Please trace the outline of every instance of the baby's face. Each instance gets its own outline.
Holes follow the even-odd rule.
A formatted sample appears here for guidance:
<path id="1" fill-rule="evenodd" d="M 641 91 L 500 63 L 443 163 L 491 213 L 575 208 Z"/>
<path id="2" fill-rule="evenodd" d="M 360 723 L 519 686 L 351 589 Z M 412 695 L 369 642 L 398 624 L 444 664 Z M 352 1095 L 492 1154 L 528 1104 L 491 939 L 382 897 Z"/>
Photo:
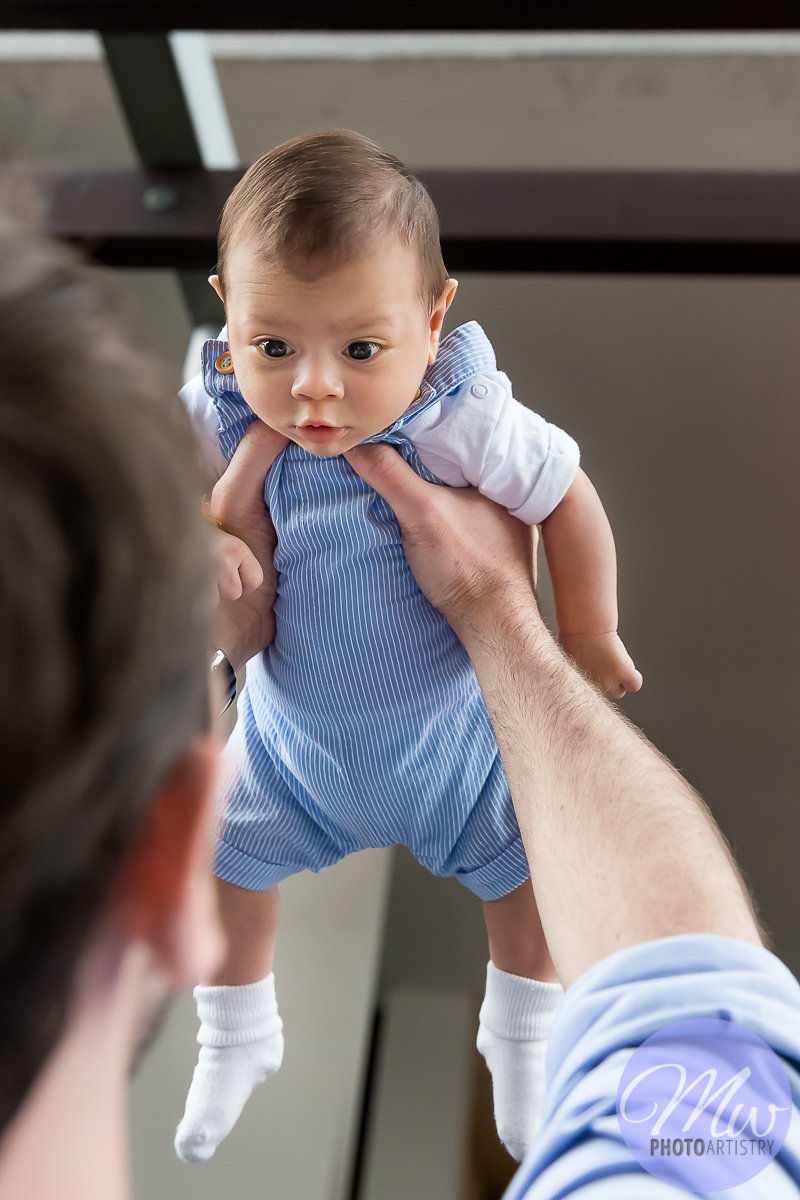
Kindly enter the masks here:
<path id="1" fill-rule="evenodd" d="M 302 281 L 283 269 L 265 266 L 251 242 L 234 243 L 229 256 L 224 297 L 230 350 L 239 387 L 249 406 L 263 422 L 315 454 L 338 455 L 393 423 L 414 400 L 427 366 L 435 359 L 442 319 L 458 284 L 449 280 L 432 315 L 428 314 L 418 295 L 418 266 L 413 252 L 398 239 L 357 261 L 331 269 L 312 281 Z"/>

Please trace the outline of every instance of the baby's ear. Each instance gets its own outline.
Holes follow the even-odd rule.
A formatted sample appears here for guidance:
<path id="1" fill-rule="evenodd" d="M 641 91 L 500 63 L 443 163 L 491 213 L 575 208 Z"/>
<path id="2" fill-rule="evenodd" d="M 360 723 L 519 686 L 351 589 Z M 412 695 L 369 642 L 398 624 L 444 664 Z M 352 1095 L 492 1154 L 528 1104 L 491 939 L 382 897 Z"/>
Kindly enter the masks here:
<path id="1" fill-rule="evenodd" d="M 432 331 L 441 331 L 445 315 L 453 300 L 457 289 L 459 285 L 457 280 L 452 278 L 448 278 L 435 304 L 431 315 L 430 326 Z"/>
<path id="2" fill-rule="evenodd" d="M 452 278 L 448 278 L 445 288 L 445 292 L 447 293 L 447 300 L 446 302 L 448 309 L 454 298 L 460 282 L 456 279 Z"/>
<path id="3" fill-rule="evenodd" d="M 224 296 L 220 279 L 217 274 L 212 274 L 208 280 L 209 283 L 223 304 L 224 306 Z"/>
<path id="4" fill-rule="evenodd" d="M 458 280 L 448 278 L 442 291 L 434 306 L 429 323 L 429 343 L 428 366 L 432 365 L 436 358 L 438 351 L 438 344 L 446 312 L 452 302 L 458 286 Z"/>

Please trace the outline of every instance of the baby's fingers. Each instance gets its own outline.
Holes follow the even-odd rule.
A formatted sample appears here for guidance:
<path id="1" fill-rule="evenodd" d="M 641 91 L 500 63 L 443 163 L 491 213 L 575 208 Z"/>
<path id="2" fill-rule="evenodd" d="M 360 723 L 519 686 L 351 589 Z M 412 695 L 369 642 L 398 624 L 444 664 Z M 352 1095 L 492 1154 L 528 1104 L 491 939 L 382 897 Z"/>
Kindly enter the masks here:
<path id="1" fill-rule="evenodd" d="M 642 673 L 635 669 L 623 680 L 624 685 L 628 691 L 634 693 L 639 691 L 643 685 L 643 678 Z"/>
<path id="2" fill-rule="evenodd" d="M 610 698 L 615 699 L 620 699 L 629 693 L 636 693 L 641 689 L 643 682 L 643 678 L 641 673 L 632 666 L 631 669 L 627 671 L 620 676 L 604 690 L 606 695 Z"/>
<path id="3" fill-rule="evenodd" d="M 228 563 L 218 565 L 217 576 L 217 587 L 220 600 L 225 601 L 231 601 L 238 600 L 242 595 L 242 582 L 237 569 Z"/>
<path id="4" fill-rule="evenodd" d="M 217 536 L 215 548 L 217 567 L 217 585 L 220 599 L 228 601 L 238 600 L 242 596 L 259 588 L 263 582 L 263 571 L 256 557 L 243 541 L 221 530 Z"/>
<path id="5" fill-rule="evenodd" d="M 627 692 L 634 693 L 638 692 L 641 688 L 643 684 L 643 676 L 636 668 L 630 656 L 626 655 L 627 661 L 622 670 L 619 676 L 619 683 Z"/>
<path id="6" fill-rule="evenodd" d="M 265 580 L 262 568 L 254 554 L 248 548 L 244 547 L 245 552 L 238 567 L 238 574 L 241 586 L 241 595 L 257 590 Z"/>
<path id="7" fill-rule="evenodd" d="M 249 593 L 258 589 L 263 582 L 263 572 L 256 559 L 248 551 L 248 557 L 237 567 L 231 563 L 222 564 L 218 570 L 217 581 L 218 592 L 221 600 L 226 601 L 234 601 Z"/>

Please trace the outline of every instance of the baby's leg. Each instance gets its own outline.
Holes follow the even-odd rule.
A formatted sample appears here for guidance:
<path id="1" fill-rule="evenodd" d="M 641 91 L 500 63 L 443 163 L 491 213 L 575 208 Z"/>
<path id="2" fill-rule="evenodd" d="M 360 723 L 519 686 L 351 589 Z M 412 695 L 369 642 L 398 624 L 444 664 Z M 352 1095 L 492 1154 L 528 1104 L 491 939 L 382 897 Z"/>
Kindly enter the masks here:
<path id="1" fill-rule="evenodd" d="M 175 1147 L 178 1156 L 187 1161 L 208 1160 L 234 1126 L 254 1087 L 280 1068 L 283 1054 L 282 1022 L 278 1014 L 272 970 L 279 912 L 278 887 L 259 892 L 247 890 L 217 879 L 219 909 L 228 944 L 226 958 L 215 976 L 194 989 L 200 1026 L 197 1040 L 201 1046 L 183 1117 L 176 1134 Z"/>
<path id="2" fill-rule="evenodd" d="M 244 889 L 218 878 L 215 880 L 218 907 L 227 943 L 226 957 L 214 977 L 206 981 L 209 986 L 252 984 L 272 972 L 279 916 L 279 889 L 275 887 L 260 891 Z"/>
<path id="3" fill-rule="evenodd" d="M 481 1010 L 477 1045 L 492 1074 L 496 1123 L 499 1135 L 512 1157 L 522 1161 L 540 1125 L 545 1083 L 544 1067 L 547 1038 L 552 1017 L 563 994 L 544 936 L 531 884 L 529 880 L 503 898 L 483 903 L 490 950 L 485 998 Z"/>
<path id="4" fill-rule="evenodd" d="M 545 938 L 530 878 L 503 898 L 484 902 L 484 916 L 488 936 L 490 959 L 498 970 L 529 979 L 551 982 L 559 982 Z"/>

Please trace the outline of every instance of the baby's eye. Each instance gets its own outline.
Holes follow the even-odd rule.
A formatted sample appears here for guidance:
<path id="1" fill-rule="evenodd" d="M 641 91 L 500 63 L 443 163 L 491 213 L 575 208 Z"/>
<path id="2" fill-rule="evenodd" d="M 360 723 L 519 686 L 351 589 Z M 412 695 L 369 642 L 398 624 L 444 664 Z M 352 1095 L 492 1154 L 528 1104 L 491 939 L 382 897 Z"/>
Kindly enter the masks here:
<path id="1" fill-rule="evenodd" d="M 260 340 L 257 344 L 265 356 L 276 359 L 286 357 L 289 351 L 288 344 L 281 340 L 270 338 Z"/>
<path id="2" fill-rule="evenodd" d="M 350 344 L 347 348 L 348 356 L 355 360 L 366 360 L 374 356 L 381 348 L 380 344 L 370 341 L 357 341 Z"/>

